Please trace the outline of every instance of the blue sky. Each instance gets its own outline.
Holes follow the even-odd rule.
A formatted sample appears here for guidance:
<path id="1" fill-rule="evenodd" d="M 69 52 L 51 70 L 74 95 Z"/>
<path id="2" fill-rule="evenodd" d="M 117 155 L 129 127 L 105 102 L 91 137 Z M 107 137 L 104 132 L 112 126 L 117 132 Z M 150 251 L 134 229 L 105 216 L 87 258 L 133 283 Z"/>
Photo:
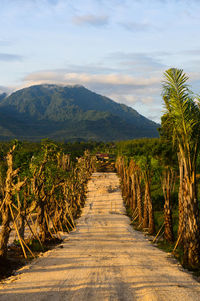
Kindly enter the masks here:
<path id="1" fill-rule="evenodd" d="M 70 84 L 81 84 L 96 92 L 109 97 L 118 102 L 126 104 L 134 108 L 140 113 L 151 119 L 159 122 L 162 114 L 161 82 L 163 72 L 170 67 L 182 68 L 190 77 L 189 83 L 194 93 L 200 93 L 200 0 L 84 0 L 0 0 L 0 92 L 7 91 L 41 83 Z"/>

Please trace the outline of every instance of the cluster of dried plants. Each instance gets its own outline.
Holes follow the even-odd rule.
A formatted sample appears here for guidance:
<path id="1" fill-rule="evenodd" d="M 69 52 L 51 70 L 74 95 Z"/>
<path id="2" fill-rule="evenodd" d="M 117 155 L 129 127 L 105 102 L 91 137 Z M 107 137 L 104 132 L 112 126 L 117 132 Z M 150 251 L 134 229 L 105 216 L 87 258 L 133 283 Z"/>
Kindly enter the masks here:
<path id="1" fill-rule="evenodd" d="M 60 238 L 60 232 L 73 230 L 76 226 L 75 219 L 80 213 L 85 201 L 87 185 L 88 180 L 95 167 L 95 160 L 87 150 L 82 157 L 78 158 L 76 162 L 72 162 L 70 155 L 62 153 L 56 144 L 46 141 L 42 145 L 40 152 L 33 156 L 27 164 L 28 168 L 22 172 L 21 168 L 14 168 L 14 159 L 17 147 L 16 143 L 11 147 L 4 158 L 1 158 L 0 179 L 0 217 L 1 221 L 0 240 L 0 259 L 7 259 L 8 244 L 11 231 L 15 232 L 15 236 L 23 251 L 25 258 L 27 258 L 27 254 L 34 256 L 30 246 L 30 240 L 37 240 L 42 249 L 48 241 L 56 238 Z"/>

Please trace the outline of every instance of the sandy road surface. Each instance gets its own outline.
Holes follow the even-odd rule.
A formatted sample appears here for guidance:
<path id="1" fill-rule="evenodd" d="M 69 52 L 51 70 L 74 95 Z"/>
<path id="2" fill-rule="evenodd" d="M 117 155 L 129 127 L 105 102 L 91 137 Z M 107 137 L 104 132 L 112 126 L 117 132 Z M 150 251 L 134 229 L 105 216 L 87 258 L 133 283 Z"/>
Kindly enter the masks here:
<path id="1" fill-rule="evenodd" d="M 36 260 L 29 266 L 22 269 L 18 275 L 13 277 L 8 281 L 0 285 L 0 300 L 12 301 L 33 300 L 51 301 L 66 300 L 84 301 L 93 300 L 145 300 L 149 301 L 158 300 L 185 300 L 189 301 L 200 300 L 200 284 L 195 281 L 192 276 L 182 271 L 173 259 L 169 258 L 167 254 L 154 247 L 142 234 L 132 230 L 124 210 L 117 176 L 113 173 L 94 173 L 88 185 L 88 198 L 82 216 L 78 221 L 77 230 L 70 234 L 63 244 L 63 248 L 59 247 L 46 253 L 43 257 Z"/>

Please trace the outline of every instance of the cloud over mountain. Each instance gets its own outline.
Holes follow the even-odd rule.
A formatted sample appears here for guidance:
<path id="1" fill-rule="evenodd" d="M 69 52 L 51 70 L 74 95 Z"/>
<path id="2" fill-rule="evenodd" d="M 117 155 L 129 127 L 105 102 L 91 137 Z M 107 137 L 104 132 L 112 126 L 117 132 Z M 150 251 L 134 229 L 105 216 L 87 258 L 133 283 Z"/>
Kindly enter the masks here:
<path id="1" fill-rule="evenodd" d="M 33 83 L 37 82 L 42 81 L 46 82 L 51 81 L 63 83 L 83 83 L 81 84 L 90 83 L 100 83 L 106 85 L 111 85 L 116 86 L 122 85 L 134 87 L 143 87 L 158 84 L 161 78 L 153 78 L 155 77 L 147 78 L 142 78 L 134 77 L 129 75 L 113 74 L 101 74 L 73 73 L 68 73 L 66 69 L 66 71 L 62 70 L 63 71 L 44 71 L 32 73 L 28 75 L 24 78 L 24 81 L 33 82 Z"/>
<path id="2" fill-rule="evenodd" d="M 151 109 L 155 102 L 156 106 L 156 99 L 152 96 L 155 94 L 160 94 L 160 77 L 153 76 L 145 78 L 122 74 L 113 73 L 103 74 L 95 74 L 79 72 L 69 72 L 66 70 L 47 71 L 35 72 L 28 75 L 24 78 L 25 84 L 22 86 L 28 86 L 38 84 L 43 84 L 47 83 L 52 84 L 60 84 L 64 85 L 69 84 L 77 84 L 84 85 L 88 88 L 98 93 L 102 93 L 107 96 L 112 98 L 116 101 L 120 103 L 124 103 L 132 106 L 136 103 L 143 103 L 148 107 L 150 97 L 151 99 Z"/>

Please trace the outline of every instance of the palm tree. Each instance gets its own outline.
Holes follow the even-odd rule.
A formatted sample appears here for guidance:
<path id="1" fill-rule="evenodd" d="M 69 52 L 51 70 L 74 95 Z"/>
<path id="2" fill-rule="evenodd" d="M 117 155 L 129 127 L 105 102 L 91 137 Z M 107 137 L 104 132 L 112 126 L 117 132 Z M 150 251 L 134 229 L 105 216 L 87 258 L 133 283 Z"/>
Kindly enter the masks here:
<path id="1" fill-rule="evenodd" d="M 153 173 L 152 158 L 148 155 L 144 156 L 140 156 L 138 159 L 137 157 L 137 164 L 140 166 L 142 173 L 144 181 L 145 190 L 144 201 L 144 213 L 143 224 L 143 228 L 148 228 L 148 230 L 149 234 L 153 234 L 155 231 L 154 214 L 153 210 L 153 206 L 152 202 L 150 184 L 151 186 L 151 179 L 153 175 Z"/>
<path id="2" fill-rule="evenodd" d="M 172 142 L 171 144 L 168 138 L 167 140 L 165 135 L 160 131 L 161 137 L 158 148 L 155 153 L 155 157 L 157 161 L 157 173 L 160 177 L 161 184 L 163 192 L 164 200 L 164 235 L 165 239 L 169 242 L 173 242 L 174 240 L 173 226 L 172 213 L 172 198 L 171 200 L 172 193 L 175 187 L 176 178 L 177 162 L 177 157 L 172 146 Z M 163 117 L 162 120 L 163 122 Z"/>
<path id="3" fill-rule="evenodd" d="M 163 97 L 165 104 L 166 111 L 163 120 L 162 127 L 168 134 L 171 138 L 173 142 L 177 147 L 179 158 L 179 162 L 182 162 L 184 169 L 184 174 L 181 185 L 183 193 L 182 197 L 184 216 L 183 228 L 184 258 L 184 263 L 192 267 L 197 266 L 200 262 L 200 244 L 199 221 L 199 214 L 197 197 L 196 174 L 196 163 L 199 146 L 200 120 L 200 112 L 198 106 L 195 102 L 186 82 L 187 82 L 188 78 L 184 72 L 180 69 L 171 68 L 164 73 L 165 79 L 163 83 Z"/>
<path id="4" fill-rule="evenodd" d="M 133 211 L 136 209 L 137 205 L 137 200 L 136 183 L 136 170 L 137 166 L 133 159 L 131 159 L 129 165 L 129 174 L 131 182 L 130 197 L 130 205 Z"/>
<path id="5" fill-rule="evenodd" d="M 165 166 L 162 172 L 161 182 L 162 184 L 163 193 L 165 201 L 164 208 L 164 223 L 165 227 L 164 234 L 165 239 L 169 242 L 173 242 L 174 240 L 173 228 L 172 219 L 171 197 L 171 194 L 173 190 L 175 179 L 175 173 L 171 167 L 169 166 Z"/>

